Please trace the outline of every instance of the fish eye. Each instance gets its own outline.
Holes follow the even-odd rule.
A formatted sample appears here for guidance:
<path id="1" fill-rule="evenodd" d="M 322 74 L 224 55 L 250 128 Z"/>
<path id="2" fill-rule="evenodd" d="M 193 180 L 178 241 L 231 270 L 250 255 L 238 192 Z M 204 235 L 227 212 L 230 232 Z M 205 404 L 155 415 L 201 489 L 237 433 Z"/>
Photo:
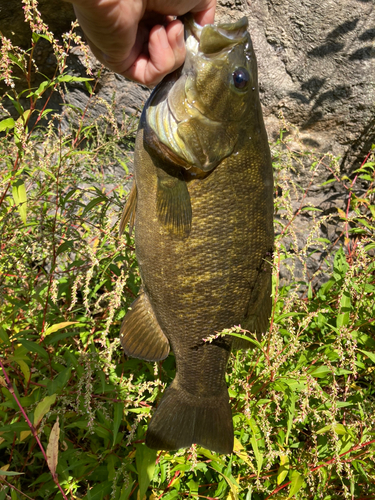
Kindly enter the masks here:
<path id="1" fill-rule="evenodd" d="M 234 85 L 237 89 L 244 89 L 247 85 L 250 79 L 250 77 L 249 73 L 246 68 L 241 67 L 232 72 L 232 76 Z"/>

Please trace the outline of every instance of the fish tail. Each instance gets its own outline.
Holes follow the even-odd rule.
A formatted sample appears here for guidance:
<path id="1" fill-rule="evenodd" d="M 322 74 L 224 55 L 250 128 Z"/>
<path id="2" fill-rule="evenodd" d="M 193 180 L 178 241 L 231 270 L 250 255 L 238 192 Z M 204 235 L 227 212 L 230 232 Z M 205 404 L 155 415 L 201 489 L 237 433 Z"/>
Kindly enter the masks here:
<path id="1" fill-rule="evenodd" d="M 223 390 L 221 395 L 213 397 L 201 397 L 190 394 L 180 386 L 176 377 L 163 396 L 161 401 L 149 424 L 146 436 L 146 444 L 150 449 L 165 450 L 175 450 L 189 447 L 194 443 L 216 452 L 224 454 L 232 453 L 234 439 L 232 417 L 227 389 Z"/>

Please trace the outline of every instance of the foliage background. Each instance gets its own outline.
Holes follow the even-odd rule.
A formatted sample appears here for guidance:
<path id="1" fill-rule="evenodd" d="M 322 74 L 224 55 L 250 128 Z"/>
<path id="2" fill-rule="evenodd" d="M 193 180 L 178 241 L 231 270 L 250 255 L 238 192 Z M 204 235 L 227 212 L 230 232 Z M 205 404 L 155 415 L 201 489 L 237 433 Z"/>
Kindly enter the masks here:
<path id="1" fill-rule="evenodd" d="M 235 452 L 224 457 L 197 446 L 174 453 L 148 451 L 143 442 L 149 417 L 165 386 L 172 380 L 175 368 L 173 354 L 161 365 L 126 358 L 120 349 L 118 335 L 121 320 L 138 291 L 139 275 L 131 236 L 117 237 L 118 223 L 131 178 L 130 160 L 137 119 L 125 116 L 120 126 L 114 118 L 114 106 L 106 105 L 106 113 L 93 121 L 87 120 L 88 110 L 65 106 L 57 116 L 47 106 L 54 91 L 64 97 L 72 83 L 85 84 L 90 97 L 88 106 L 95 105 L 96 74 L 77 79 L 66 72 L 68 53 L 76 43 L 85 49 L 74 28 L 58 41 L 41 19 L 35 2 L 25 2 L 25 17 L 32 30 L 32 48 L 25 52 L 2 36 L 0 78 L 7 91 L 3 99 L 11 102 L 18 117 L 6 116 L 0 123 L 0 363 L 0 500 L 32 498 L 56 499 L 119 500 L 148 498 L 281 499 L 375 499 L 375 372 L 374 155 L 371 151 L 351 178 L 341 176 L 337 159 L 329 155 L 319 157 L 298 147 L 289 139 L 299 134 L 281 119 L 280 139 L 272 145 L 275 173 L 275 225 L 277 234 L 274 266 L 273 309 L 269 334 L 260 342 L 254 337 L 252 350 L 232 353 L 227 377 L 235 429 Z M 346 190 L 346 209 L 324 217 L 304 201 L 317 173 L 326 172 L 326 182 L 334 182 Z M 57 63 L 53 79 L 42 78 L 33 62 L 33 51 L 42 38 L 53 45 Z M 340 238 L 333 244 L 318 231 L 331 218 L 339 224 Z M 296 227 L 307 211 L 314 222 L 304 245 L 299 242 Z M 322 256 L 320 267 L 312 275 L 305 266 L 306 259 L 315 252 Z M 296 172 L 303 170 L 312 180 L 302 189 Z M 79 124 L 68 128 L 63 117 L 72 112 Z M 119 164 L 123 169 L 123 178 L 110 174 Z M 286 284 L 279 279 L 282 268 L 290 274 Z M 240 326 L 223 334 L 241 335 Z M 35 75 L 43 82 L 34 88 Z"/>

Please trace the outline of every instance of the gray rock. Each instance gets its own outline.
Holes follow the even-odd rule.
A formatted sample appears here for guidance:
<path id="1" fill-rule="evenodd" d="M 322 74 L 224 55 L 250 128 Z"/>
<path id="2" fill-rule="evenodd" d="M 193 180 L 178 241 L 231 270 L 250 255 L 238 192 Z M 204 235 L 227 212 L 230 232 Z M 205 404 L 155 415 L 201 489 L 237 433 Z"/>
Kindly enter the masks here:
<path id="1" fill-rule="evenodd" d="M 373 1 L 363 0 L 269 0 L 219 0 L 216 19 L 221 20 L 233 20 L 247 14 L 249 21 L 249 27 L 258 59 L 260 88 L 267 129 L 272 140 L 278 136 L 280 126 L 279 115 L 281 111 L 285 119 L 300 128 L 300 139 L 309 149 L 313 148 L 320 153 L 331 152 L 342 157 L 341 168 L 347 172 L 361 162 L 375 138 L 375 10 Z M 116 104 L 117 118 L 121 120 L 123 111 L 128 114 L 138 113 L 150 93 L 146 88 L 131 82 L 104 69 L 96 89 L 97 102 L 95 114 L 104 113 L 105 106 L 101 100 Z M 30 47 L 30 29 L 23 17 L 21 0 L 0 0 L 0 31 L 25 49 Z M 40 0 L 38 7 L 43 18 L 58 38 L 70 28 L 71 23 L 75 18 L 71 4 L 56 0 Z M 35 59 L 41 72 L 51 77 L 55 69 L 55 61 L 48 43 L 40 39 L 35 50 Z M 84 85 L 68 86 L 67 103 L 85 108 L 89 96 Z M 86 69 L 79 49 L 74 49 L 69 60 L 69 72 L 81 76 L 86 76 Z M 57 109 L 61 109 L 61 101 L 56 96 L 52 103 Z M 96 71 L 100 66 L 92 57 L 92 64 Z M 36 77 L 35 85 L 40 83 Z"/>
<path id="2" fill-rule="evenodd" d="M 341 168 L 347 171 L 361 163 L 375 139 L 375 8 L 372 0 L 327 0 L 323 2 L 316 0 L 249 0 L 246 5 L 237 1 L 219 0 L 219 13 L 224 17 L 237 18 L 246 13 L 249 19 L 249 29 L 258 59 L 260 90 L 267 128 L 271 138 L 277 138 L 279 131 L 278 115 L 281 111 L 286 119 L 301 130 L 300 138 L 305 145 L 321 153 L 329 152 L 342 157 Z"/>
<path id="3" fill-rule="evenodd" d="M 283 237 L 283 244 L 296 252 L 294 278 L 288 268 L 288 261 L 283 262 L 281 269 L 281 281 L 286 284 L 294 279 L 312 279 L 316 286 L 329 276 L 325 274 L 327 252 L 332 253 L 342 239 L 343 226 L 338 215 L 338 209 L 345 210 L 349 192 L 339 183 L 321 185 L 333 175 L 326 167 L 319 168 L 312 179 L 310 173 L 311 156 L 304 156 L 304 150 L 314 150 L 318 156 L 329 152 L 335 156 L 340 156 L 340 175 L 351 172 L 361 164 L 375 139 L 375 8 L 373 0 L 247 0 L 219 0 L 216 19 L 220 21 L 234 20 L 246 15 L 249 20 L 249 29 L 257 55 L 260 92 L 269 137 L 274 142 L 279 136 L 280 128 L 285 128 L 292 139 L 288 144 L 289 148 L 300 153 L 299 161 L 292 160 L 291 206 L 294 213 L 307 206 L 318 208 L 320 212 L 306 211 L 295 220 L 294 234 Z M 75 126 L 84 109 L 87 123 L 108 113 L 108 106 L 115 110 L 115 118 L 120 125 L 125 115 L 138 115 L 149 95 L 149 90 L 103 68 L 91 99 L 84 83 L 67 84 L 64 96 L 56 93 L 47 105 L 60 112 L 64 103 L 71 106 L 64 106 L 63 127 Z M 30 47 L 31 32 L 23 17 L 21 0 L 0 0 L 0 32 L 25 49 Z M 75 17 L 71 4 L 56 0 L 39 0 L 39 8 L 43 18 L 58 38 L 68 30 Z M 33 55 L 40 71 L 51 78 L 55 72 L 56 62 L 48 42 L 40 39 Z M 75 46 L 68 60 L 68 74 L 83 77 L 87 75 L 84 54 Z M 326 248 L 309 244 L 309 234 L 318 226 L 318 237 L 327 239 L 330 243 Z M 101 66 L 92 56 L 90 62 L 94 75 L 99 73 Z M 32 84 L 38 86 L 43 78 L 33 73 Z M 17 116 L 15 111 L 6 99 L 4 103 L 12 115 Z M 302 261 L 297 255 L 303 248 L 307 251 Z M 113 176 L 121 175 L 121 169 L 114 166 Z M 17 85 L 18 90 L 25 87 L 22 78 Z M 7 89 L 0 85 L 0 93 Z M 359 194 L 363 186 L 356 187 Z M 319 277 L 313 278 L 319 269 Z"/>

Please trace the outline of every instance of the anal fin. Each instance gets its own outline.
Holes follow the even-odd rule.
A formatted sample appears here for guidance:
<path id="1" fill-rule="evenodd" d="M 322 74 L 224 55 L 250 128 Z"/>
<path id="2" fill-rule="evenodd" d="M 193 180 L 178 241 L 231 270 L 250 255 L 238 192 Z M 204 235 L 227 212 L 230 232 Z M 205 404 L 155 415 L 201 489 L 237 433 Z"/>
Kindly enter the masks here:
<path id="1" fill-rule="evenodd" d="M 163 332 L 156 318 L 153 310 L 146 293 L 142 292 L 140 296 L 134 301 L 126 314 L 120 329 L 120 340 L 125 353 L 129 356 L 150 361 L 158 361 L 164 359 L 168 356 L 170 349 L 169 341 Z"/>
<path id="2" fill-rule="evenodd" d="M 124 207 L 120 223 L 119 230 L 119 237 L 123 234 L 127 223 L 129 222 L 129 234 L 131 235 L 134 226 L 135 218 L 135 213 L 137 201 L 137 187 L 134 181 L 127 201 Z"/>
<path id="3" fill-rule="evenodd" d="M 160 221 L 167 231 L 181 238 L 187 237 L 191 231 L 192 212 L 189 192 L 185 180 L 179 178 L 168 174 L 159 168 L 157 190 L 157 214 Z"/>

